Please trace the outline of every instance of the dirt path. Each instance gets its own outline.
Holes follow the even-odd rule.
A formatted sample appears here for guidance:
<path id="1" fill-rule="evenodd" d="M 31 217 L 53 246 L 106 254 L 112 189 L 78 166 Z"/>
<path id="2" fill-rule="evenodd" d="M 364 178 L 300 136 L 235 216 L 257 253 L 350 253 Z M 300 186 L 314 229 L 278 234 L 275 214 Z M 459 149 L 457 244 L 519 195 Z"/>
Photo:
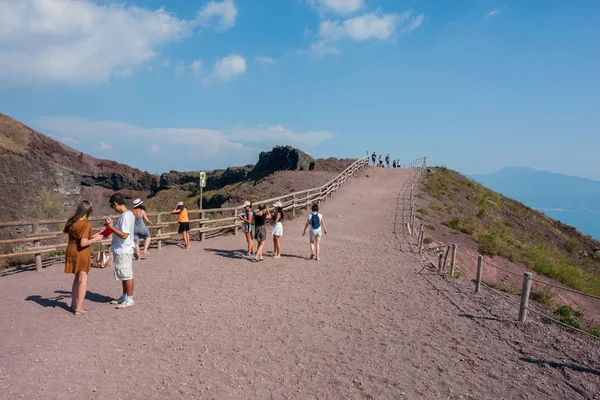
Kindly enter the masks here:
<path id="1" fill-rule="evenodd" d="M 134 308 L 119 311 L 105 302 L 121 293 L 109 270 L 91 271 L 86 316 L 74 317 L 63 308 L 69 303 L 70 277 L 62 273 L 63 265 L 52 265 L 41 273 L 25 272 L 0 277 L 0 399 L 62 399 L 273 398 L 482 399 L 552 399 L 594 398 L 600 390 L 600 353 L 598 343 L 533 320 L 525 325 L 514 323 L 516 308 L 485 292 L 475 295 L 469 282 L 448 282 L 423 269 L 415 256 L 398 251 L 396 236 L 392 235 L 397 193 L 408 175 L 404 170 L 368 170 L 360 179 L 352 179 L 322 206 L 330 233 L 323 241 L 322 261 L 310 261 L 307 240 L 300 235 L 305 220 L 284 221 L 283 258 L 254 263 L 243 257 L 244 237 L 229 236 L 193 243 L 189 251 L 170 245 L 135 265 L 136 287 Z"/>

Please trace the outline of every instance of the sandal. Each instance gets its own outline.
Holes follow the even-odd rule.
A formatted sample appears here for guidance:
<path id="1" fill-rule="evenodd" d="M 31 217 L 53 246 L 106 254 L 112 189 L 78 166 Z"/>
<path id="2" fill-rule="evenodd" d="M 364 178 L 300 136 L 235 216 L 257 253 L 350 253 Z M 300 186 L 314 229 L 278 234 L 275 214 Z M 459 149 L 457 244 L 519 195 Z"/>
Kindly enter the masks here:
<path id="1" fill-rule="evenodd" d="M 84 315 L 88 313 L 88 311 L 84 309 L 83 309 L 80 311 L 74 310 L 73 313 L 73 315 Z"/>

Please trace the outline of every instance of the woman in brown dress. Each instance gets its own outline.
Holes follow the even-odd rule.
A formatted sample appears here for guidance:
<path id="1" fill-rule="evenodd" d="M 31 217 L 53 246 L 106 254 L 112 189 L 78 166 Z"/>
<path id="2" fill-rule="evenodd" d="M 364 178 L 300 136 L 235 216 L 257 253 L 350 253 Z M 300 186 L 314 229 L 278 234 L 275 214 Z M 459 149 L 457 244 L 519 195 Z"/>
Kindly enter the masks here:
<path id="1" fill-rule="evenodd" d="M 69 239 L 66 254 L 65 273 L 70 273 L 75 274 L 72 289 L 72 295 L 71 310 L 74 315 L 81 315 L 87 313 L 83 308 L 83 303 L 87 289 L 87 276 L 91 266 L 91 252 L 90 245 L 101 241 L 104 237 L 99 233 L 92 236 L 92 228 L 88 220 L 92 212 L 92 206 L 90 202 L 86 201 L 82 201 L 78 206 L 74 214 L 67 222 L 63 231 L 69 235 Z"/>

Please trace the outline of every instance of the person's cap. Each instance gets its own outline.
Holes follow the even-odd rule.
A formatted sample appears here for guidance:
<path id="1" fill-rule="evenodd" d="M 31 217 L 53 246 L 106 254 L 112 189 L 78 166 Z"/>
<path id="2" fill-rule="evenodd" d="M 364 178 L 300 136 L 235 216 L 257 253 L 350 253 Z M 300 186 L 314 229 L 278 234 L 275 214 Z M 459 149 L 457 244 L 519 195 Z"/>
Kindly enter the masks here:
<path id="1" fill-rule="evenodd" d="M 182 206 L 185 204 L 181 201 L 179 201 L 178 203 L 177 201 L 177 206 Z"/>
<path id="2" fill-rule="evenodd" d="M 282 203 L 279 201 L 275 203 L 274 202 L 273 207 L 277 207 L 278 208 L 283 207 Z"/>
<path id="3" fill-rule="evenodd" d="M 244 207 L 252 205 L 251 204 L 251 202 L 249 201 L 245 201 L 243 204 Z"/>
<path id="4" fill-rule="evenodd" d="M 133 203 L 134 208 L 135 208 L 141 205 L 144 202 L 140 199 L 138 198 L 134 200 Z"/>

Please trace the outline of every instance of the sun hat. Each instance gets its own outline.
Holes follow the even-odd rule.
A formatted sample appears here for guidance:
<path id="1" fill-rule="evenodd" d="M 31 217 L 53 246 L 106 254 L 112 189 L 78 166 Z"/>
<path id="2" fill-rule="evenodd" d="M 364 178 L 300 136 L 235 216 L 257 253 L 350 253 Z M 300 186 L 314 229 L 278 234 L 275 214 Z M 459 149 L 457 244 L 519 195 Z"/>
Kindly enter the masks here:
<path id="1" fill-rule="evenodd" d="M 245 201 L 243 204 L 244 208 L 246 206 L 250 206 L 251 204 L 251 202 L 249 201 Z"/>
<path id="2" fill-rule="evenodd" d="M 177 206 L 182 206 L 185 204 L 181 201 L 179 201 L 178 203 L 177 201 Z"/>
<path id="3" fill-rule="evenodd" d="M 284 206 L 283 205 L 280 201 L 279 201 L 275 203 L 274 202 L 273 207 L 279 208 Z"/>
<path id="4" fill-rule="evenodd" d="M 140 199 L 138 198 L 134 200 L 133 203 L 134 208 L 135 208 L 141 205 L 144 202 Z"/>

